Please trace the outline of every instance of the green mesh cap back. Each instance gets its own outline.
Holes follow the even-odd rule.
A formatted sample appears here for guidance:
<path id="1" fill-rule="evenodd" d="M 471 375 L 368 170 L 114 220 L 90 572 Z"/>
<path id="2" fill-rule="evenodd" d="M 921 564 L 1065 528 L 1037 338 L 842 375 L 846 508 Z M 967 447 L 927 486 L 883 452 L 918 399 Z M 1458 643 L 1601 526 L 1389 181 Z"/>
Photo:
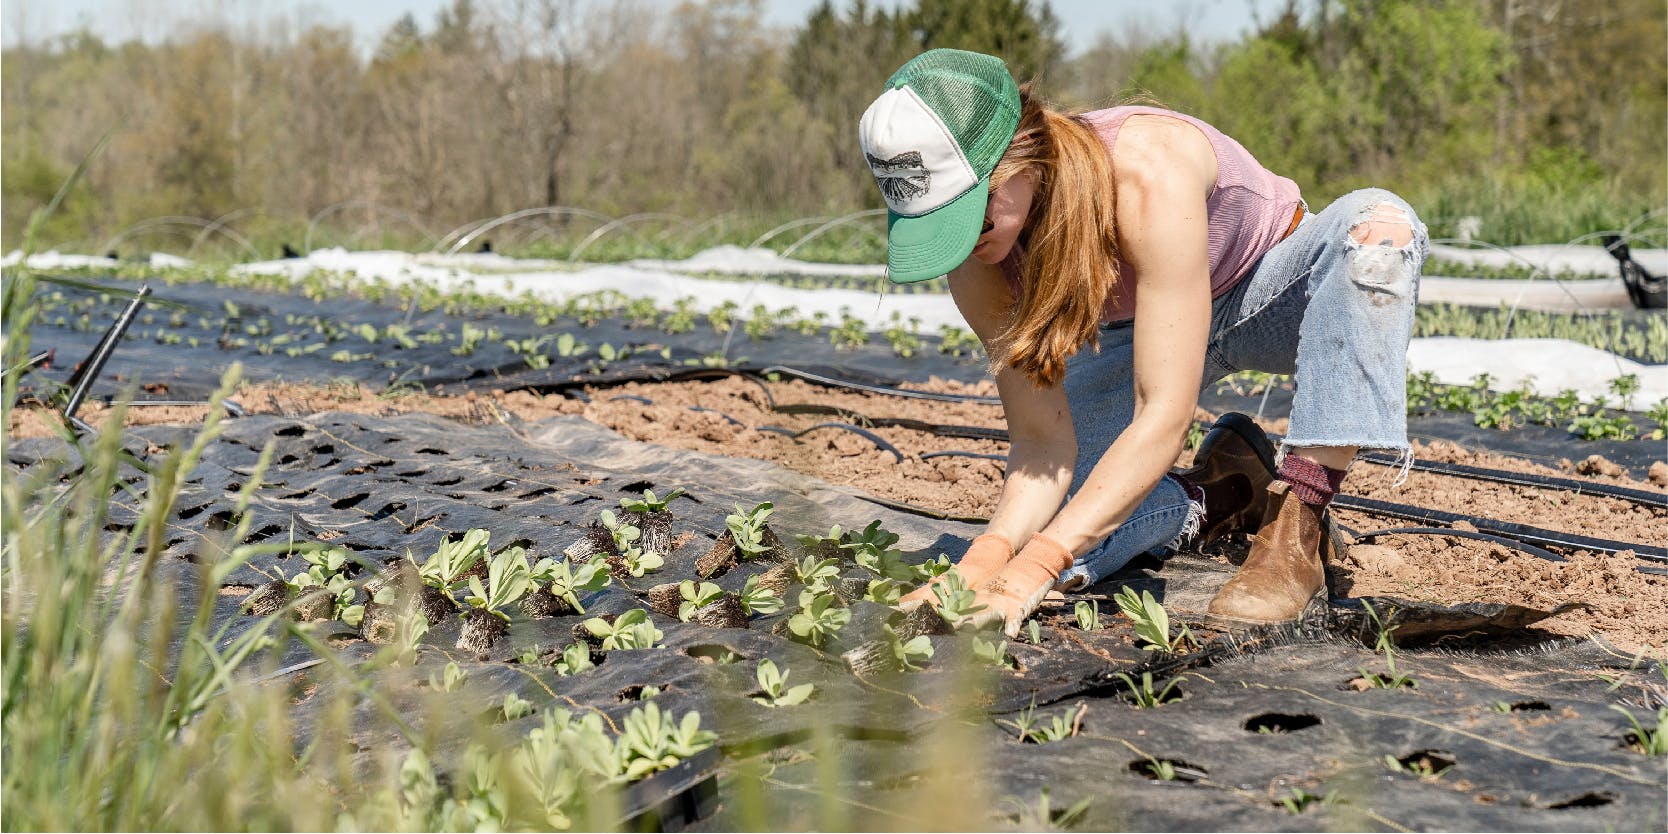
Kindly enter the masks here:
<path id="1" fill-rule="evenodd" d="M 923 53 L 904 65 L 887 80 L 888 88 L 910 86 L 944 122 L 979 177 L 987 178 L 1013 139 L 1020 117 L 1019 88 L 1001 58 L 975 52 L 939 48 Z"/>

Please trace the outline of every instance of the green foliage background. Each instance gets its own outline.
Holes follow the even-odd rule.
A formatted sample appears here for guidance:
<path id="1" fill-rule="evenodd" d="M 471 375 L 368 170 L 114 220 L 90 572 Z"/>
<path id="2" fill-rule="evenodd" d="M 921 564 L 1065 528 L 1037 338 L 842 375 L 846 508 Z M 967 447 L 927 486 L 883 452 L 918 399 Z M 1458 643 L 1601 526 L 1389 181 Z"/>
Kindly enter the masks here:
<path id="1" fill-rule="evenodd" d="M 1065 49 L 1066 21 L 1036 0 L 917 0 L 903 3 L 825 2 L 789 32 L 762 25 L 758 0 L 596 2 L 589 0 L 456 0 L 429 25 L 407 16 L 362 54 L 350 29 L 278 20 L 265 25 L 181 19 L 163 42 L 108 43 L 83 31 L 4 51 L 0 223 L 5 248 L 16 247 L 23 225 L 99 137 L 114 126 L 115 137 L 84 185 L 42 229 L 42 244 L 95 249 L 141 220 L 166 215 L 221 218 L 269 255 L 283 242 L 299 245 L 309 217 L 341 201 L 364 201 L 403 213 L 346 208 L 332 218 L 337 233 L 364 244 L 418 246 L 460 224 L 533 206 L 575 205 L 615 216 L 654 210 L 692 217 L 833 215 L 881 205 L 855 143 L 856 120 L 894 68 L 924 48 L 952 46 L 996 53 L 1053 99 L 1079 107 L 1145 99 L 1200 116 L 1234 136 L 1271 168 L 1296 180 L 1313 206 L 1369 183 L 1397 190 L 1413 202 L 1440 238 L 1467 214 L 1483 218 L 1479 237 L 1499 243 L 1564 241 L 1600 229 L 1630 228 L 1660 246 L 1668 189 L 1668 12 L 1659 0 L 1572 4 L 1561 0 L 1294 0 L 1238 42 L 1200 43 L 1184 32 L 1108 31 L 1078 55 Z M 179 250 L 193 235 L 178 230 L 149 232 L 135 247 Z"/>

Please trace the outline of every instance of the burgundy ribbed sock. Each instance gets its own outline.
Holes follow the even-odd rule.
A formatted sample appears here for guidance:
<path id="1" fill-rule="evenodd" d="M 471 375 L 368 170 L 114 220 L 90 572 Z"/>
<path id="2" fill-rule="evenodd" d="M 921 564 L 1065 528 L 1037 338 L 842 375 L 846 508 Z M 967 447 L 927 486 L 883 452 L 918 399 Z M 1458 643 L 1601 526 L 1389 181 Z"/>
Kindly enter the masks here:
<path id="1" fill-rule="evenodd" d="M 1279 479 L 1291 485 L 1293 494 L 1301 501 L 1312 506 L 1323 507 L 1330 503 L 1346 477 L 1346 472 L 1329 468 L 1295 454 L 1286 454 L 1278 474 Z"/>

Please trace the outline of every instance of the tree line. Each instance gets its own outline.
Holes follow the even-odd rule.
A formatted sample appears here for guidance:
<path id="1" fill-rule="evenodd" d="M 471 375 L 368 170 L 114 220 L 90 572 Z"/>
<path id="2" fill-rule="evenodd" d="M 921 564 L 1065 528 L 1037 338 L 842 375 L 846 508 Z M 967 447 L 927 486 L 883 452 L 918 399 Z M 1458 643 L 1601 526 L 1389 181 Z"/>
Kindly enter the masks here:
<path id="1" fill-rule="evenodd" d="M 1480 237 L 1501 242 L 1565 240 L 1601 228 L 1661 229 L 1668 196 L 1668 23 L 1661 0 L 1573 4 L 1559 0 L 1291 0 L 1238 41 L 1202 43 L 1185 32 L 1130 28 L 1106 32 L 1075 55 L 1064 46 L 1069 22 L 1035 0 L 916 0 L 902 3 L 824 2 L 788 32 L 762 24 L 759 0 L 593 2 L 588 0 L 454 0 L 430 22 L 405 16 L 362 52 L 350 28 L 282 18 L 264 22 L 180 21 L 161 41 L 109 43 L 85 31 L 7 47 L 0 70 L 0 234 L 13 249 L 25 224 L 107 131 L 112 140 L 43 233 L 43 243 L 92 246 L 140 220 L 169 214 L 222 219 L 241 229 L 265 229 L 259 245 L 273 249 L 311 215 L 343 201 L 383 205 L 434 231 L 533 206 L 578 206 L 612 216 L 659 211 L 698 218 L 726 212 L 773 218 L 842 213 L 881 205 L 855 141 L 856 120 L 893 69 L 921 50 L 947 45 L 1002 55 L 1018 78 L 1065 106 L 1094 107 L 1139 100 L 1182 110 L 1217 124 L 1272 168 L 1298 181 L 1312 206 L 1368 183 L 1400 191 L 1445 235 L 1465 215 L 1481 217 Z"/>

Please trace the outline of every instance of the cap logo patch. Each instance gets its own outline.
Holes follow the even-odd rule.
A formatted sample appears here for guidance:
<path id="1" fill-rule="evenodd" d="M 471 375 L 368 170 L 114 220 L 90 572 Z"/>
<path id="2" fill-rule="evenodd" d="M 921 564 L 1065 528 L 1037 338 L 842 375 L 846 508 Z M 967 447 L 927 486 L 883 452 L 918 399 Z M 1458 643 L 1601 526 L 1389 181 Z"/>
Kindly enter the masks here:
<path id="1" fill-rule="evenodd" d="M 894 205 L 901 204 L 927 193 L 930 187 L 931 175 L 925 168 L 922 155 L 919 151 L 908 151 L 886 159 L 880 159 L 869 153 L 864 154 L 888 203 Z"/>

